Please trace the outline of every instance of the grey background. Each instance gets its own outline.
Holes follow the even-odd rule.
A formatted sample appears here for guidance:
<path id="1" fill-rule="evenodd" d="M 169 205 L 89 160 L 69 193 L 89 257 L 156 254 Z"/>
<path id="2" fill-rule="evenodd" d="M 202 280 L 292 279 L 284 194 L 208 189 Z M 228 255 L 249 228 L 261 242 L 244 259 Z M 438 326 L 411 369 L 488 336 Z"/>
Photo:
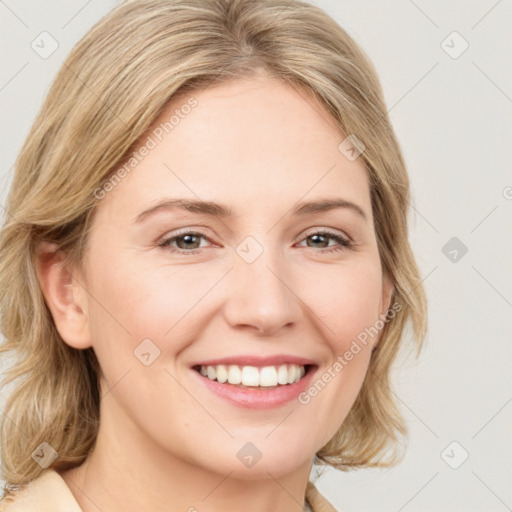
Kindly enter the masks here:
<path id="1" fill-rule="evenodd" d="M 512 318 L 512 202 L 511 143 L 512 81 L 511 0 L 454 1 L 370 0 L 348 1 L 318 0 L 314 3 L 329 12 L 361 45 L 378 68 L 390 113 L 408 165 L 412 184 L 411 238 L 428 294 L 430 318 L 426 348 L 418 362 L 404 358 L 396 369 L 396 394 L 410 429 L 407 455 L 401 466 L 386 470 L 362 470 L 349 473 L 327 470 L 315 484 L 340 511 L 512 511 L 512 436 L 511 336 Z M 15 157 L 56 71 L 75 42 L 104 14 L 118 3 L 113 1 L 0 0 L 1 60 L 0 81 L 1 125 L 0 205 L 4 202 Z M 41 58 L 30 45 L 45 30 L 58 42 L 59 48 L 46 59 Z M 443 246 L 456 236 L 455 246 Z M 461 257 L 460 243 L 469 250 Z M 456 469 L 451 468 L 461 463 L 466 453 L 470 456 Z M 469 46 L 460 56 L 465 40 Z"/>

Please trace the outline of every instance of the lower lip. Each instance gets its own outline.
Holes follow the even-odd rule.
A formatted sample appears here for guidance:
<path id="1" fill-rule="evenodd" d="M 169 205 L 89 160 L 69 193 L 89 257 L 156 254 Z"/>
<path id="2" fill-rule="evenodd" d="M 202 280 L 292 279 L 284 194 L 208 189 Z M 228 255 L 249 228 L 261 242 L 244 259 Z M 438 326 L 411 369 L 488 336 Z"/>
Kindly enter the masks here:
<path id="1" fill-rule="evenodd" d="M 254 388 L 243 388 L 227 383 L 223 384 L 205 377 L 195 370 L 192 370 L 200 379 L 203 384 L 211 391 L 217 395 L 241 407 L 256 409 L 267 409 L 276 408 L 284 405 L 297 398 L 299 394 L 307 389 L 311 381 L 316 370 L 316 367 L 309 367 L 308 371 L 301 380 L 292 384 L 283 385 L 270 389 L 262 387 Z"/>

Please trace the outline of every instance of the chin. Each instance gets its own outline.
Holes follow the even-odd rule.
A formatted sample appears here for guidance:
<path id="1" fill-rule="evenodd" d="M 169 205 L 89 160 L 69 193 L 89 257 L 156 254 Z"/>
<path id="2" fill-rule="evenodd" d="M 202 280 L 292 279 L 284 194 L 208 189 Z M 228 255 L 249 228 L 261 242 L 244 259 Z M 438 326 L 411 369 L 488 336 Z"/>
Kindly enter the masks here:
<path id="1" fill-rule="evenodd" d="M 305 431 L 295 438 L 279 435 L 275 432 L 269 435 L 270 429 L 265 429 L 265 435 L 259 435 L 238 436 L 222 446 L 216 455 L 211 453 L 211 457 L 216 457 L 220 464 L 215 467 L 215 471 L 225 475 L 231 473 L 231 477 L 247 480 L 269 478 L 269 474 L 276 478 L 280 478 L 298 470 L 305 465 L 311 464 L 316 452 L 315 448 L 308 449 L 304 442 L 308 435 Z"/>

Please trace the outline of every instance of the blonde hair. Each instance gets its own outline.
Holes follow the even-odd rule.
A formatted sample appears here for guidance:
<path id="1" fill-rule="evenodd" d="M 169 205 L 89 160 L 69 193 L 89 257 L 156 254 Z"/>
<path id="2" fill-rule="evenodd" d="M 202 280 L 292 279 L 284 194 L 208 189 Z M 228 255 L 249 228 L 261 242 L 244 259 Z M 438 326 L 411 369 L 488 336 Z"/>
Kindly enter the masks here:
<path id="1" fill-rule="evenodd" d="M 372 64 L 346 32 L 321 9 L 300 0 L 139 0 L 123 3 L 99 21 L 71 51 L 55 80 L 20 153 L 6 208 L 8 213 L 0 239 L 0 294 L 1 328 L 5 337 L 0 352 L 14 354 L 16 362 L 6 373 L 4 383 L 13 385 L 1 424 L 2 478 L 7 481 L 6 491 L 36 478 L 42 470 L 30 454 L 44 441 L 59 453 L 51 468 L 58 470 L 80 465 L 94 447 L 99 421 L 98 362 L 92 349 L 75 350 L 60 338 L 45 302 L 35 270 L 37 244 L 43 240 L 55 242 L 72 264 L 81 264 L 92 217 L 97 201 L 94 192 L 125 158 L 172 98 L 230 80 L 251 77 L 260 69 L 309 94 L 325 107 L 342 133 L 355 135 L 366 147 L 360 156 L 367 167 L 376 233 L 383 271 L 394 284 L 392 303 L 398 305 L 395 317 L 384 326 L 379 347 L 372 355 L 369 370 L 355 404 L 333 438 L 317 454 L 314 462 L 342 469 L 395 464 L 399 459 L 397 447 L 407 431 L 390 388 L 389 373 L 408 322 L 412 324 L 414 347 L 420 348 L 426 332 L 426 297 L 408 240 L 407 215 L 410 197 L 406 167 L 387 114 L 380 84 Z"/>

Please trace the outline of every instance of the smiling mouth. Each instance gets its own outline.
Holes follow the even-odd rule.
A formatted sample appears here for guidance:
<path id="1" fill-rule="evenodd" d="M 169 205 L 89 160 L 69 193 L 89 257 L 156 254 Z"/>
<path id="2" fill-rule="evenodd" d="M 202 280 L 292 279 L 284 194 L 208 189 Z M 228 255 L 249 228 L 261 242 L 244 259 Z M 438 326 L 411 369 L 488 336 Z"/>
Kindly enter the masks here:
<path id="1" fill-rule="evenodd" d="M 309 372 L 313 365 L 301 365 L 289 363 L 289 364 L 272 365 L 260 367 L 247 365 L 211 365 L 205 366 L 201 365 L 197 365 L 192 368 L 204 377 L 222 384 L 228 384 L 242 388 L 249 388 L 272 389 L 293 384 L 300 381 Z"/>

